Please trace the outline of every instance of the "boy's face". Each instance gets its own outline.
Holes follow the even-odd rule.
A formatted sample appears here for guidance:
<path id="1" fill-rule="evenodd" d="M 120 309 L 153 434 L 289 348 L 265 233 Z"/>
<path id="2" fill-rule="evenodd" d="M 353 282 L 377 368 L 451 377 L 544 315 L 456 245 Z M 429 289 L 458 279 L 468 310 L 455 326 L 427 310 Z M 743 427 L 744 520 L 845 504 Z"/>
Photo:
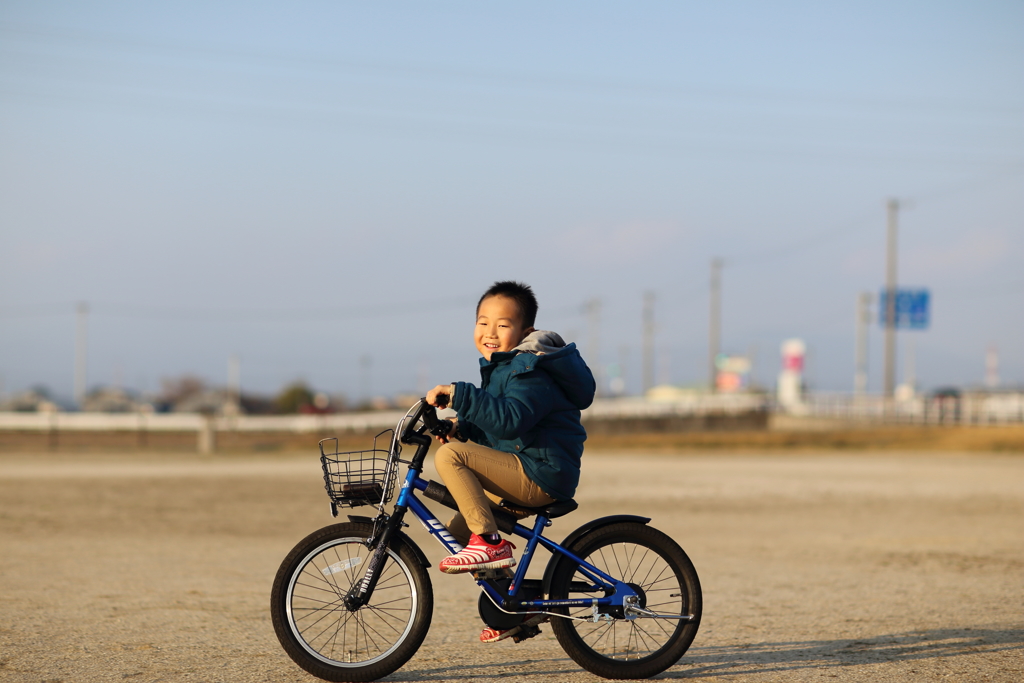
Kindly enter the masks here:
<path id="1" fill-rule="evenodd" d="M 493 352 L 507 352 L 519 345 L 525 336 L 534 331 L 533 327 L 524 329 L 519 308 L 513 300 L 502 296 L 490 296 L 481 302 L 478 309 L 474 338 L 477 349 L 484 358 L 490 360 Z"/>

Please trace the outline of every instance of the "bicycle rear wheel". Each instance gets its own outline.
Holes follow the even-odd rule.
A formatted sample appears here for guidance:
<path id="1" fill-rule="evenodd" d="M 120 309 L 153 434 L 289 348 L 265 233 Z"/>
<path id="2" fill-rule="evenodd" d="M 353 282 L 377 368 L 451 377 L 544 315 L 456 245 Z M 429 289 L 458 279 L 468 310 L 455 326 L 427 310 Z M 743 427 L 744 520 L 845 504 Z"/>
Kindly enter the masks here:
<path id="1" fill-rule="evenodd" d="M 694 615 L 689 621 L 638 617 L 633 620 L 622 619 L 620 614 L 614 614 L 612 621 L 594 622 L 553 617 L 552 628 L 561 646 L 570 657 L 585 669 L 601 677 L 615 679 L 647 678 L 660 673 L 677 662 L 690 646 L 698 630 L 702 606 L 702 596 L 698 577 L 692 563 L 679 545 L 664 533 L 642 524 L 627 522 L 602 527 L 578 539 L 568 550 L 604 572 L 630 585 L 640 595 L 640 606 L 657 613 L 667 615 Z M 550 596 L 552 600 L 583 597 L 602 598 L 604 591 L 587 591 L 592 582 L 578 572 L 579 565 L 564 560 L 556 569 L 551 579 Z M 591 607 L 569 610 L 569 616 L 591 617 Z"/>
<path id="2" fill-rule="evenodd" d="M 329 526 L 315 532 L 299 543 L 284 560 L 276 576 L 271 595 L 272 620 L 279 640 L 291 659 L 312 675 L 331 681 L 371 681 L 394 672 L 415 654 L 428 631 L 432 616 L 432 588 L 428 574 L 411 548 L 401 540 L 392 546 L 370 602 L 356 611 L 348 611 L 343 600 L 353 584 L 362 579 L 372 552 L 365 544 L 374 530 L 370 524 L 348 523 Z"/>

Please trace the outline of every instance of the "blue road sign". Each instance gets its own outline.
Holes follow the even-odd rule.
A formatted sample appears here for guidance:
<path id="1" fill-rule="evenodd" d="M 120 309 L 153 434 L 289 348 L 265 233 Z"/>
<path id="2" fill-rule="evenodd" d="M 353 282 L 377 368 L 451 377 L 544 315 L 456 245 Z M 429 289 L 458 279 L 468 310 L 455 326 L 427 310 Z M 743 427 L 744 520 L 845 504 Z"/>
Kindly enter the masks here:
<path id="1" fill-rule="evenodd" d="M 930 295 L 928 289 L 897 289 L 895 297 L 895 328 L 900 329 L 926 329 L 930 322 Z M 879 305 L 879 322 L 882 327 L 886 327 L 887 305 L 888 298 L 886 288 L 880 292 Z"/>

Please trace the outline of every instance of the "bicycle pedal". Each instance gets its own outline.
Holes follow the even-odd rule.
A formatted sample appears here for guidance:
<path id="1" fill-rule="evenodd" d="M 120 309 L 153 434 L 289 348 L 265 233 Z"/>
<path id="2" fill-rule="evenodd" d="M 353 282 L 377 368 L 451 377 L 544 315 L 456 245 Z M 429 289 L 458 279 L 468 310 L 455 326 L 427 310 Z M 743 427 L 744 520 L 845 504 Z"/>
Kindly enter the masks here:
<path id="1" fill-rule="evenodd" d="M 540 627 L 535 625 L 533 626 L 520 626 L 518 633 L 514 634 L 512 637 L 514 643 L 518 643 L 522 641 L 536 636 L 541 633 Z"/>
<path id="2" fill-rule="evenodd" d="M 494 569 L 486 569 L 473 571 L 472 575 L 475 580 L 484 580 L 509 579 L 513 578 L 514 574 L 509 568 L 498 568 Z"/>

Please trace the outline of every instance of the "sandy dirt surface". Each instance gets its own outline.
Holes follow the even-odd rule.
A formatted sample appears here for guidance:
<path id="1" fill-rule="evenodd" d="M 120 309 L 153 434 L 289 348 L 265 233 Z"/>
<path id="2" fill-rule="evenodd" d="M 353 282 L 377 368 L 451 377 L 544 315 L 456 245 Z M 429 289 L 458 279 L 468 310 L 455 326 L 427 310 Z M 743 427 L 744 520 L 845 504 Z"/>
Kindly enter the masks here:
<path id="1" fill-rule="evenodd" d="M 686 549 L 700 573 L 704 592 L 704 621 L 691 650 L 660 678 L 711 681 L 1022 681 L 1024 673 L 1024 456 L 914 453 L 640 455 L 591 452 L 586 456 L 579 511 L 556 521 L 551 534 L 556 539 L 593 517 L 620 512 L 647 515 Z M 331 520 L 316 456 L 232 456 L 5 453 L 0 462 L 0 681 L 276 681 L 313 681 L 287 658 L 274 636 L 268 609 L 270 587 L 278 565 L 295 542 Z M 550 630 L 524 643 L 478 643 L 477 591 L 470 579 L 431 571 L 436 598 L 433 626 L 419 654 L 386 681 L 594 681 L 560 650 Z M 440 549 L 417 527 L 409 532 L 435 562 Z"/>

